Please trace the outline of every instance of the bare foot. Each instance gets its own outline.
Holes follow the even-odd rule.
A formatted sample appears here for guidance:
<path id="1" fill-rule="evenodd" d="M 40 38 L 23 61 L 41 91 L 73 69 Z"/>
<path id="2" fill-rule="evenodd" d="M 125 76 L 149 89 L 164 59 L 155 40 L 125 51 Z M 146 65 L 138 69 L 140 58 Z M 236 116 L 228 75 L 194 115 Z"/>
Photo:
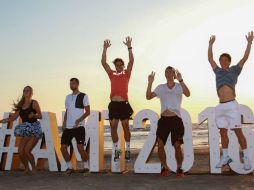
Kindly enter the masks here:
<path id="1" fill-rule="evenodd" d="M 32 171 L 33 175 L 34 174 L 37 172 L 37 168 L 33 168 Z"/>
<path id="2" fill-rule="evenodd" d="M 24 172 L 25 175 L 29 175 L 30 174 L 30 170 L 29 169 L 25 169 Z"/>

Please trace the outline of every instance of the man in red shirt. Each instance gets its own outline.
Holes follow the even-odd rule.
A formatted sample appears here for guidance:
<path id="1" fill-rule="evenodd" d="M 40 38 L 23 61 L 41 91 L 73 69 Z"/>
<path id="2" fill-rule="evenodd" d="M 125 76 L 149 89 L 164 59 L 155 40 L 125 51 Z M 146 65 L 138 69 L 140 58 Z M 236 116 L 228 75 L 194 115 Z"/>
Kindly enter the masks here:
<path id="1" fill-rule="evenodd" d="M 125 159 L 128 161 L 130 160 L 130 141 L 131 135 L 129 127 L 129 120 L 133 112 L 133 111 L 128 101 L 128 85 L 131 74 L 132 68 L 133 68 L 134 58 L 131 45 L 132 41 L 131 37 L 127 37 L 125 42 L 122 42 L 128 47 L 129 57 L 129 62 L 126 70 L 125 68 L 124 61 L 120 58 L 116 58 L 113 62 L 115 66 L 115 70 L 111 70 L 111 69 L 107 62 L 107 58 L 106 54 L 107 50 L 111 45 L 110 40 L 105 40 L 104 45 L 101 63 L 108 75 L 111 82 L 111 90 L 110 99 L 111 101 L 108 106 L 109 113 L 109 117 L 111 129 L 111 134 L 112 138 L 115 148 L 115 152 L 114 161 L 118 161 L 121 153 L 121 151 L 118 146 L 118 138 L 117 129 L 119 120 L 121 121 L 124 130 L 124 134 L 126 145 Z"/>

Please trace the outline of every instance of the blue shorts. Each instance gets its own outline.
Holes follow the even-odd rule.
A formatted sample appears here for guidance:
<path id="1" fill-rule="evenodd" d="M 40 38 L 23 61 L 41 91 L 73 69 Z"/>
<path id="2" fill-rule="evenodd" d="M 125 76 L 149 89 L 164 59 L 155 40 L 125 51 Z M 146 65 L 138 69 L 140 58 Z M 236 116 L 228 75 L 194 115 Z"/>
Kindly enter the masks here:
<path id="1" fill-rule="evenodd" d="M 40 122 L 39 121 L 35 121 L 37 122 L 31 123 L 27 122 L 17 125 L 14 130 L 14 134 L 15 136 L 24 137 L 29 137 L 33 136 L 37 138 L 42 138 L 43 134 Z"/>

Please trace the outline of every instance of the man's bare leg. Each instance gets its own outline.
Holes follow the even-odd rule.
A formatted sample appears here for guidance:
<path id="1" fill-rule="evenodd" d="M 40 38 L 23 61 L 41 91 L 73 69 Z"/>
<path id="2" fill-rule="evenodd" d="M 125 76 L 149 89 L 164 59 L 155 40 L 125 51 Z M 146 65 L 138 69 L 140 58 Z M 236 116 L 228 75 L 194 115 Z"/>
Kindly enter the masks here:
<path id="1" fill-rule="evenodd" d="M 247 147 L 247 142 L 245 137 L 243 133 L 241 128 L 236 128 L 238 129 L 234 129 L 234 131 L 238 139 L 238 141 L 242 149 L 243 153 L 244 169 L 245 170 L 250 170 L 252 168 L 249 158 Z"/>
<path id="2" fill-rule="evenodd" d="M 122 124 L 124 132 L 124 136 L 126 145 L 125 158 L 128 161 L 130 161 L 130 156 L 131 158 L 130 151 L 130 143 L 131 135 L 129 125 L 129 120 L 127 119 L 125 120 L 120 121 L 122 122 Z"/>
<path id="3" fill-rule="evenodd" d="M 229 141 L 228 134 L 228 130 L 224 128 L 221 128 L 220 131 L 221 139 L 222 149 L 223 153 L 222 151 L 222 156 L 219 163 L 216 166 L 216 168 L 220 168 L 232 162 L 232 160 L 228 155 L 228 147 Z"/>
<path id="4" fill-rule="evenodd" d="M 163 167 L 168 170 L 169 170 L 169 168 L 166 161 L 166 153 L 164 148 L 164 144 L 162 140 L 161 139 L 157 137 L 158 147 L 158 155 L 161 162 L 162 167 Z"/>
<path id="5" fill-rule="evenodd" d="M 114 120 L 110 120 L 111 131 L 111 135 L 112 139 L 115 149 L 115 155 L 114 160 L 117 161 L 118 161 L 121 153 L 120 149 L 119 151 L 118 142 L 119 138 L 118 137 L 118 132 L 117 134 L 119 120 L 117 119 L 112 119 Z"/>
<path id="6" fill-rule="evenodd" d="M 177 163 L 177 169 L 181 168 L 182 166 L 183 159 L 183 155 L 181 147 L 181 144 L 178 140 L 174 145 L 175 152 L 175 156 Z"/>
<path id="7" fill-rule="evenodd" d="M 71 157 L 68 151 L 68 145 L 64 144 L 61 145 L 61 150 L 63 157 L 67 164 L 68 170 L 67 168 L 68 175 L 70 173 L 69 170 L 72 170 L 71 159 Z"/>

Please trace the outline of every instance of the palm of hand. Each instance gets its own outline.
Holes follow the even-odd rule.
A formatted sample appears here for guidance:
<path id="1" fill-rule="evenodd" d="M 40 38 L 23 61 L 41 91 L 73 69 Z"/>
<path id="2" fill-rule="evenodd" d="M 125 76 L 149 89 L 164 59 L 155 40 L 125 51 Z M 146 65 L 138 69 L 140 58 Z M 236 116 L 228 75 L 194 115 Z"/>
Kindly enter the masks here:
<path id="1" fill-rule="evenodd" d="M 128 48 L 131 47 L 132 39 L 131 37 L 127 37 L 125 42 L 123 42 Z"/>
<path id="2" fill-rule="evenodd" d="M 247 36 L 246 34 L 246 38 L 248 42 L 252 42 L 254 37 L 253 32 L 249 32 Z"/>

